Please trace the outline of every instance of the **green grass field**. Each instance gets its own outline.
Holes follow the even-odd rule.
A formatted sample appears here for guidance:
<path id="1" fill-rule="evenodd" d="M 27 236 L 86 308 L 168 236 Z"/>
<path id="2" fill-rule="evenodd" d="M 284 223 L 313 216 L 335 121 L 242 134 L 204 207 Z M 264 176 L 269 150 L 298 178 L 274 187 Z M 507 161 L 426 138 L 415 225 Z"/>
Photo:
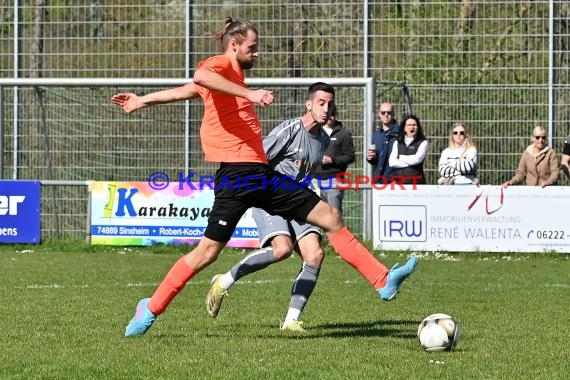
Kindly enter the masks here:
<path id="1" fill-rule="evenodd" d="M 332 254 L 328 254 L 316 289 L 303 317 L 309 332 L 302 336 L 280 332 L 279 326 L 288 305 L 291 284 L 301 261 L 295 257 L 248 277 L 231 289 L 218 318 L 212 319 L 205 311 L 204 301 L 212 274 L 226 270 L 246 253 L 240 250 L 226 250 L 215 263 L 192 280 L 144 337 L 123 338 L 124 328 L 140 298 L 150 296 L 173 262 L 185 251 L 183 247 L 126 248 L 66 246 L 46 243 L 41 246 L 0 246 L 0 296 L 2 313 L 0 335 L 0 379 L 365 379 L 566 379 L 570 370 L 568 355 L 568 314 L 570 310 L 570 261 L 567 255 L 485 254 L 421 254 L 416 272 L 404 286 L 398 299 L 388 303 L 380 301 L 370 286 L 349 266 Z M 422 350 L 416 338 L 417 324 L 427 315 L 436 312 L 451 313 L 459 322 L 464 333 L 456 351 L 449 353 L 427 353 Z M 407 254 L 375 252 L 388 265 L 406 260 Z"/>

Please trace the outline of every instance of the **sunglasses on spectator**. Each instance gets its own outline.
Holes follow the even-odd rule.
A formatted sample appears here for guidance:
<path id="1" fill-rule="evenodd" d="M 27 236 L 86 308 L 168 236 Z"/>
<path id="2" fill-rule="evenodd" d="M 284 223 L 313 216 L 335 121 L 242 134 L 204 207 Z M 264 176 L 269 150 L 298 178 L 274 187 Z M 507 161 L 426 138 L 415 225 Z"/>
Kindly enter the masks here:
<path id="1" fill-rule="evenodd" d="M 546 136 L 535 136 L 533 137 L 537 140 L 543 139 L 541 140 L 546 140 Z"/>
<path id="2" fill-rule="evenodd" d="M 392 111 L 380 111 L 380 114 L 383 115 L 392 115 Z"/>
<path id="3" fill-rule="evenodd" d="M 453 135 L 460 135 L 464 136 L 465 135 L 465 131 L 453 131 Z"/>

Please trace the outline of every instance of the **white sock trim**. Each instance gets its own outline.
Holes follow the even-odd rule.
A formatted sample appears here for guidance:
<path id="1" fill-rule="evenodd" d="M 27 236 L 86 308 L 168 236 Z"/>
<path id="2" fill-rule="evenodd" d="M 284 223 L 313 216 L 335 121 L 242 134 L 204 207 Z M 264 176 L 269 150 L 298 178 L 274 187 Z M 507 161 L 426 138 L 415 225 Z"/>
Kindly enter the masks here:
<path id="1" fill-rule="evenodd" d="M 301 313 L 302 312 L 298 309 L 293 308 L 289 308 L 287 314 L 283 323 L 283 326 L 286 326 L 292 322 L 296 320 L 299 320 Z"/>
<path id="2" fill-rule="evenodd" d="M 235 283 L 235 280 L 229 271 L 221 275 L 220 284 L 223 288 L 227 290 L 228 289 Z"/>

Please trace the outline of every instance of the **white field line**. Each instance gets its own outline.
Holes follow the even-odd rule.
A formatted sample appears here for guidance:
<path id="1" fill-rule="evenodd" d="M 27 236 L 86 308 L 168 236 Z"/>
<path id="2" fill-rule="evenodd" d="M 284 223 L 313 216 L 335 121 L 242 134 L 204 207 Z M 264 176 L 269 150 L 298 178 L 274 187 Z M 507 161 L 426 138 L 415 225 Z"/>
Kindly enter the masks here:
<path id="1" fill-rule="evenodd" d="M 84 289 L 95 288 L 99 289 L 106 288 L 134 288 L 157 287 L 160 283 L 150 283 L 139 282 L 135 283 L 128 283 L 120 284 L 122 283 L 106 284 L 76 284 L 72 285 L 52 284 L 33 284 L 13 286 L 0 286 L 0 290 L 34 290 L 38 289 L 42 290 L 47 289 Z M 241 280 L 234 285 L 261 285 L 271 283 L 292 283 L 295 279 L 269 279 L 265 280 Z M 206 286 L 210 284 L 210 280 L 192 280 L 188 282 L 186 286 L 198 285 L 201 286 Z M 355 282 L 357 281 L 345 281 L 345 283 Z"/>
<path id="2" fill-rule="evenodd" d="M 138 282 L 136 283 L 132 283 L 96 284 L 77 284 L 73 285 L 51 284 L 33 284 L 13 286 L 0 286 L 0 290 L 43 290 L 78 289 L 85 289 L 126 288 L 144 288 L 151 287 L 156 288 L 160 283 L 150 283 Z M 268 279 L 264 280 L 241 280 L 234 285 L 252 285 L 254 286 L 272 283 L 292 283 L 295 279 Z M 570 283 L 546 283 L 541 285 L 543 288 L 553 288 L 566 289 L 570 288 Z M 192 280 L 185 286 L 208 286 L 210 282 L 206 280 Z M 364 279 L 355 279 L 353 280 L 344 280 L 343 284 L 350 284 L 360 282 L 364 282 Z M 436 286 L 439 284 L 433 283 L 427 285 L 432 285 Z M 327 280 L 318 280 L 321 282 Z"/>

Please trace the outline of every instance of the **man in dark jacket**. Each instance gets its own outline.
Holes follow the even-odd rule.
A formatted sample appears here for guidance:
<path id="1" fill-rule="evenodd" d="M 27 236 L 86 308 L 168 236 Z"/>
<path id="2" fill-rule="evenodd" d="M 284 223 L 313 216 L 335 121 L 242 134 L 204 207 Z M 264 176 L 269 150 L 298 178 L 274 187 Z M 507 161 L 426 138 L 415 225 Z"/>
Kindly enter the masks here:
<path id="1" fill-rule="evenodd" d="M 351 134 L 342 124 L 338 119 L 338 114 L 335 105 L 328 121 L 322 128 L 329 136 L 330 142 L 324 154 L 321 165 L 314 171 L 314 177 L 319 180 L 319 184 L 323 187 L 320 192 L 322 199 L 337 209 L 342 213 L 342 207 L 344 195 L 344 190 L 336 188 L 337 183 L 336 176 L 340 173 L 346 172 L 347 166 L 355 161 L 355 150 Z"/>
<path id="2" fill-rule="evenodd" d="M 373 175 L 375 177 L 375 183 L 389 183 L 393 171 L 388 162 L 391 151 L 392 145 L 398 134 L 399 128 L 399 124 L 394 117 L 394 108 L 391 103 L 387 102 L 380 105 L 378 115 L 380 122 L 378 129 L 373 133 L 372 142 L 374 149 L 368 149 L 366 158 L 369 163 L 374 166 Z"/>

